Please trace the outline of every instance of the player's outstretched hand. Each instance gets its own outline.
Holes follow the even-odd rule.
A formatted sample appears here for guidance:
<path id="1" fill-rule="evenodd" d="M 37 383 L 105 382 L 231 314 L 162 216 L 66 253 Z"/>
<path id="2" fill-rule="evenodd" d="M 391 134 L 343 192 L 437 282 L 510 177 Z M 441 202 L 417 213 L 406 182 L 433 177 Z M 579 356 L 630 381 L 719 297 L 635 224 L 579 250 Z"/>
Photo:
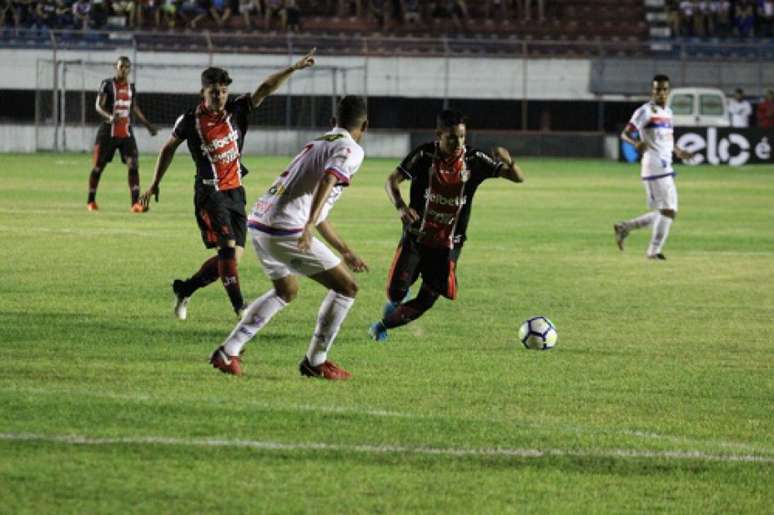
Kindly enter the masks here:
<path id="1" fill-rule="evenodd" d="M 148 130 L 151 136 L 156 136 L 158 132 L 158 128 L 154 126 L 150 126 L 149 125 Z"/>
<path id="2" fill-rule="evenodd" d="M 315 60 L 314 56 L 316 52 L 316 47 L 311 50 L 302 58 L 291 66 L 295 70 L 300 70 L 309 67 L 313 66 L 315 64 Z"/>
<path id="3" fill-rule="evenodd" d="M 150 201 L 152 195 L 157 203 L 159 199 L 159 187 L 151 187 L 144 193 L 140 196 L 139 201 L 144 211 L 150 210 Z"/>
<path id="4" fill-rule="evenodd" d="M 312 234 L 312 229 L 310 225 L 305 225 L 304 229 L 302 233 L 297 242 L 297 246 L 299 250 L 303 252 L 307 252 L 311 248 Z"/>
<path id="5" fill-rule="evenodd" d="M 368 272 L 369 269 L 366 263 L 358 256 L 354 252 L 350 251 L 343 254 L 342 256 L 345 262 L 350 269 L 355 272 Z"/>
<path id="6" fill-rule="evenodd" d="M 499 160 L 509 165 L 513 162 L 513 160 L 508 150 L 503 147 L 494 147 L 494 153 Z"/>
<path id="7" fill-rule="evenodd" d="M 643 154 L 648 148 L 648 144 L 646 141 L 642 140 L 636 144 L 636 150 L 641 154 Z"/>

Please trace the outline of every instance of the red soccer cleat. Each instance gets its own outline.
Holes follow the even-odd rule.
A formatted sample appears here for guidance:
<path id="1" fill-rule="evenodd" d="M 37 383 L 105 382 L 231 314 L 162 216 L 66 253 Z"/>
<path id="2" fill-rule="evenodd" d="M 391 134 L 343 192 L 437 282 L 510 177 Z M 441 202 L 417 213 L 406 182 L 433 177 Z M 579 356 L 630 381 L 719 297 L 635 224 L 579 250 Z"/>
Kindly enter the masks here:
<path id="1" fill-rule="evenodd" d="M 313 367 L 306 356 L 299 364 L 299 370 L 302 376 L 319 378 L 329 380 L 347 380 L 351 378 L 352 374 L 330 361 L 325 361 L 323 364 Z"/>
<path id="2" fill-rule="evenodd" d="M 139 202 L 135 203 L 131 206 L 130 211 L 133 213 L 143 213 L 147 211 L 146 207 L 145 209 Z"/>
<path id="3" fill-rule="evenodd" d="M 224 373 L 238 376 L 242 375 L 240 356 L 228 356 L 225 352 L 224 348 L 221 346 L 213 353 L 209 361 L 213 367 Z"/>
<path id="4" fill-rule="evenodd" d="M 96 202 L 91 202 L 87 203 L 87 210 L 90 211 L 98 211 L 99 209 L 99 208 Z"/>

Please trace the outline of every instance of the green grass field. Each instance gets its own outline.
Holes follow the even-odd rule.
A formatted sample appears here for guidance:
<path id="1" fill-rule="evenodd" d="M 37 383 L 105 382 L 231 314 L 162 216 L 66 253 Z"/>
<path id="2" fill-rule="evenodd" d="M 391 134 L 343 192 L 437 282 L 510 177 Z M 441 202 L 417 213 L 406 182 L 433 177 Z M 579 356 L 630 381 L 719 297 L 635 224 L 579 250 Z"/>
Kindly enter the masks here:
<path id="1" fill-rule="evenodd" d="M 612 222 L 644 212 L 645 198 L 636 167 L 601 161 L 532 159 L 522 161 L 528 182 L 487 181 L 476 197 L 468 242 L 459 264 L 460 296 L 456 302 L 442 300 L 418 322 L 392 333 L 386 345 L 366 339 L 366 328 L 381 312 L 385 277 L 401 229 L 381 185 L 397 161 L 369 159 L 333 212 L 332 221 L 369 264 L 372 272 L 358 276 L 361 292 L 330 355 L 355 375 L 352 381 L 338 384 L 300 378 L 296 367 L 308 344 L 323 289 L 304 278 L 299 296 L 246 348 L 243 377 L 227 377 L 209 367 L 206 360 L 236 322 L 221 286 L 217 283 L 193 296 L 186 323 L 172 318 L 170 280 L 190 275 L 206 257 L 192 214 L 192 164 L 182 150 L 162 184 L 161 202 L 144 215 L 130 215 L 125 169 L 117 160 L 105 170 L 99 193 L 100 213 L 85 211 L 89 155 L 0 155 L 0 224 L 3 236 L 0 264 L 0 508 L 1 513 L 662 513 L 774 513 L 774 170 L 762 168 L 682 167 L 678 179 L 681 211 L 665 249 L 666 263 L 643 259 L 649 233 L 633 233 L 621 254 L 612 240 Z M 550 352 L 525 351 L 515 338 L 520 321 L 539 313 L 550 317 L 559 328 L 559 345 Z M 247 197 L 254 200 L 283 168 L 288 158 L 248 157 Z M 240 270 L 245 297 L 255 298 L 270 286 L 248 247 Z M 153 156 L 142 157 L 143 187 L 152 176 Z"/>

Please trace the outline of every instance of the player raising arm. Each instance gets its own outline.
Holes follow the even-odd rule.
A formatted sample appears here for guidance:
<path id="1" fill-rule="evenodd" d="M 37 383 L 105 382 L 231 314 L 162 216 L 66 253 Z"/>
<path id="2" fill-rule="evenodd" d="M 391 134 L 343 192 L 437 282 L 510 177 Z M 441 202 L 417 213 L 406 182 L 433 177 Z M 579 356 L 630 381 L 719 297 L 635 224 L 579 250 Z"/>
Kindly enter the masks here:
<path id="1" fill-rule="evenodd" d="M 240 356 L 243 348 L 270 319 L 296 297 L 299 287 L 297 276 L 308 276 L 328 290 L 318 312 L 317 322 L 306 354 L 299 366 L 301 375 L 331 380 L 348 380 L 352 375 L 326 358 L 343 322 L 354 302 L 359 287 L 347 268 L 356 272 L 367 271 L 367 266 L 339 235 L 327 218 L 334 205 L 362 163 L 365 153 L 358 143 L 368 126 L 366 104 L 362 97 L 346 96 L 337 105 L 336 127 L 326 134 L 308 143 L 254 206 L 248 220 L 249 234 L 262 268 L 273 284 L 273 288 L 250 304 L 245 315 L 224 342 L 212 355 L 210 361 L 214 367 L 226 373 L 237 375 L 242 374 Z M 344 263 L 323 243 L 312 235 L 315 229 L 342 256 Z"/>
<path id="2" fill-rule="evenodd" d="M 243 95 L 229 101 L 229 86 L 232 81 L 227 71 L 212 66 L 201 73 L 201 104 L 178 117 L 171 136 L 161 150 L 157 160 L 153 180 L 149 188 L 140 199 L 142 206 L 147 209 L 152 195 L 158 202 L 160 182 L 172 162 L 176 149 L 185 140 L 196 168 L 194 204 L 196 218 L 205 248 L 217 248 L 217 254 L 204 262 L 196 273 L 186 280 L 174 279 L 172 286 L 176 301 L 174 311 L 178 319 L 185 320 L 187 316 L 187 305 L 194 292 L 220 278 L 235 312 L 240 316 L 244 307 L 237 267 L 243 251 L 246 233 L 245 193 L 241 178 L 248 173 L 242 162 L 241 155 L 250 112 L 259 106 L 265 98 L 273 93 L 296 71 L 313 66 L 315 49 L 292 65 L 271 75 L 262 82 L 252 95 Z"/>
<path id="3" fill-rule="evenodd" d="M 456 265 L 464 244 L 474 196 L 479 185 L 486 179 L 500 177 L 516 183 L 524 182 L 523 174 L 506 149 L 499 147 L 495 149 L 496 158 L 465 145 L 466 124 L 462 114 L 445 109 L 437 118 L 437 140 L 418 147 L 408 155 L 388 178 L 385 186 L 388 197 L 398 212 L 403 225 L 403 233 L 393 260 L 387 283 L 388 302 L 385 306 L 382 319 L 369 326 L 369 335 L 376 341 L 387 340 L 387 330 L 404 325 L 420 317 L 433 306 L 440 295 L 454 301 L 457 295 Z M 414 299 L 405 302 L 410 286 L 421 276 L 423 281 L 418 294 Z M 406 180 L 411 180 L 409 204 L 404 201 L 400 191 L 400 184 Z"/>
<path id="4" fill-rule="evenodd" d="M 650 211 L 633 219 L 614 224 L 614 232 L 615 240 L 620 250 L 624 249 L 624 240 L 632 230 L 652 226 L 652 235 L 646 254 L 649 259 L 666 260 L 662 250 L 677 212 L 678 201 L 674 178 L 675 174 L 672 164 L 673 153 L 683 160 L 691 159 L 692 154 L 674 145 L 672 111 L 666 104 L 670 87 L 667 75 L 657 75 L 653 78 L 651 90 L 651 100 L 637 109 L 621 135 L 622 139 L 634 146 L 642 156 L 641 165 L 641 176 L 644 186 Z"/>

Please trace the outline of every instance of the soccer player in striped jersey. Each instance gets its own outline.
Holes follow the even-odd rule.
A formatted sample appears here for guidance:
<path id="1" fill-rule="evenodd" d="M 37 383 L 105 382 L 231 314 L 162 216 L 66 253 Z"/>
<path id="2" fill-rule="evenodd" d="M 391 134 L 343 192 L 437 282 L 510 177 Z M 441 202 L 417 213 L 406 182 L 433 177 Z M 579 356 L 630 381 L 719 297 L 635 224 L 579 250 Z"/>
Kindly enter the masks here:
<path id="1" fill-rule="evenodd" d="M 455 111 L 443 110 L 437 118 L 437 140 L 419 146 L 408 155 L 388 178 L 385 189 L 403 224 L 403 234 L 396 251 L 387 282 L 388 303 L 384 307 L 382 319 L 372 324 L 369 329 L 370 338 L 382 342 L 388 338 L 388 329 L 399 327 L 419 318 L 432 307 L 440 295 L 453 301 L 457 296 L 457 262 L 467 237 L 466 232 L 471 213 L 473 197 L 484 180 L 500 177 L 516 183 L 522 183 L 525 176 L 504 147 L 495 148 L 496 158 L 465 145 L 466 125 L 463 115 Z M 409 204 L 404 201 L 400 191 L 400 183 L 406 180 L 411 182 Z M 422 276 L 422 284 L 415 298 L 406 301 L 409 289 Z"/>
<path id="2" fill-rule="evenodd" d="M 328 220 L 328 215 L 362 164 L 364 152 L 358 143 L 368 127 L 366 104 L 362 97 L 346 96 L 337 105 L 335 129 L 309 142 L 254 205 L 248 220 L 249 234 L 259 260 L 273 287 L 249 306 L 245 315 L 224 342 L 212 355 L 210 361 L 214 367 L 228 374 L 241 375 L 240 353 L 248 341 L 297 295 L 299 285 L 296 276 L 306 276 L 323 286 L 328 291 L 319 309 L 317 321 L 306 355 L 298 365 L 301 375 L 330 380 L 345 380 L 351 377 L 350 373 L 327 359 L 329 350 L 354 302 L 358 287 L 348 268 L 355 272 L 368 271 L 367 265 L 341 237 Z M 312 235 L 315 230 L 342 256 L 337 256 L 323 243 Z"/>
<path id="3" fill-rule="evenodd" d="M 226 70 L 214 67 L 204 70 L 201 76 L 201 104 L 178 117 L 171 136 L 159 153 L 152 184 L 140 199 L 143 207 L 148 209 L 152 195 L 158 201 L 160 181 L 172 162 L 177 147 L 186 141 L 196 169 L 194 204 L 196 218 L 204 245 L 209 249 L 217 248 L 217 254 L 206 260 L 195 274 L 186 280 L 175 279 L 171 285 L 175 296 L 174 315 L 181 320 L 186 320 L 188 301 L 195 291 L 210 284 L 220 278 L 234 310 L 240 318 L 245 307 L 239 280 L 237 266 L 243 252 L 246 234 L 245 192 L 241 181 L 247 171 L 240 157 L 248 124 L 248 115 L 283 84 L 295 71 L 312 66 L 314 62 L 314 49 L 296 63 L 266 78 L 253 93 L 229 99 L 229 86 L 232 81 Z"/>
<path id="4" fill-rule="evenodd" d="M 674 145 L 672 111 L 666 104 L 670 88 L 669 79 L 666 75 L 656 75 L 652 80 L 651 100 L 637 109 L 621 135 L 622 139 L 634 146 L 642 154 L 641 167 L 641 177 L 646 193 L 649 211 L 635 218 L 614 224 L 614 232 L 615 240 L 620 250 L 624 249 L 624 240 L 632 230 L 648 227 L 652 227 L 652 234 L 646 253 L 647 259 L 662 260 L 666 259 L 662 251 L 678 209 L 678 201 L 674 178 L 675 174 L 672 163 L 673 153 L 681 159 L 686 160 L 692 157 L 691 153 Z"/>
<path id="5" fill-rule="evenodd" d="M 134 84 L 129 82 L 129 74 L 131 70 L 131 63 L 128 57 L 121 55 L 114 64 L 115 76 L 102 81 L 98 94 L 95 107 L 97 112 L 104 120 L 98 129 L 93 152 L 93 167 L 90 173 L 88 189 L 87 210 L 97 211 L 96 195 L 101 175 L 106 165 L 112 161 L 115 151 L 119 151 L 123 163 L 127 165 L 129 186 L 131 198 L 131 212 L 138 213 L 144 212 L 138 200 L 140 192 L 140 182 L 138 166 L 138 151 L 132 125 L 133 118 L 141 122 L 154 137 L 157 133 L 157 128 L 146 119 L 137 102 Z"/>

